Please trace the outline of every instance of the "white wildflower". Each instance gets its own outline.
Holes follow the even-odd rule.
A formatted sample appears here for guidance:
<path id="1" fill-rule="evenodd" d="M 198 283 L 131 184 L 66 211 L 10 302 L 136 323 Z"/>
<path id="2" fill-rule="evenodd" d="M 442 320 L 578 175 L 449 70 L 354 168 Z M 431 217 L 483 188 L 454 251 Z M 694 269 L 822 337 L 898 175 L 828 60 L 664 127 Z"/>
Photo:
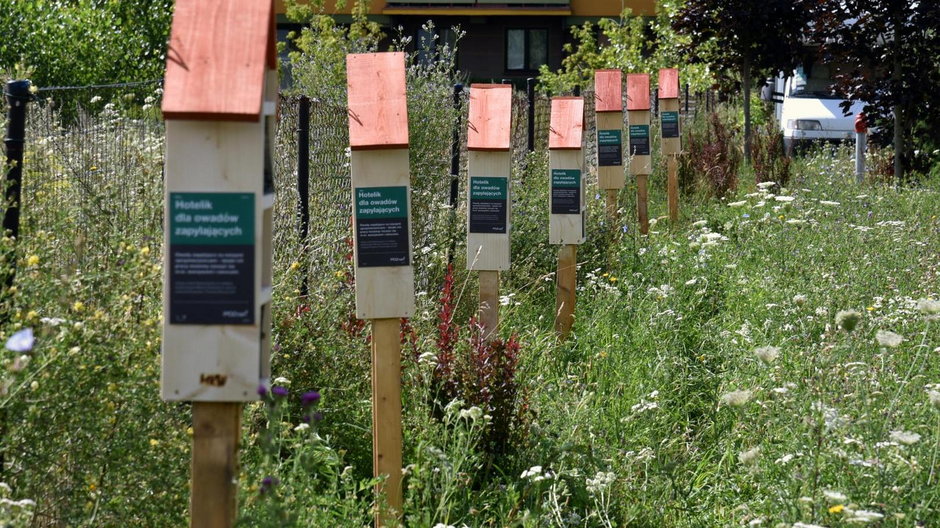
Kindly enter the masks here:
<path id="1" fill-rule="evenodd" d="M 774 187 L 776 184 L 776 182 L 770 181 L 767 181 L 763 182 L 757 183 L 757 187 L 762 190 L 765 190 Z"/>
<path id="2" fill-rule="evenodd" d="M 822 205 L 835 206 L 840 206 L 841 204 L 840 202 L 825 200 L 821 200 L 818 202 Z"/>
<path id="3" fill-rule="evenodd" d="M 794 201 L 796 199 L 792 196 L 776 196 L 774 197 L 775 201 L 787 203 Z"/>
<path id="4" fill-rule="evenodd" d="M 850 332 L 854 330 L 858 324 L 861 318 L 861 314 L 855 310 L 842 310 L 837 313 L 835 319 L 836 324 L 845 331 Z"/>
<path id="5" fill-rule="evenodd" d="M 798 306 L 802 306 L 806 303 L 807 299 L 807 296 L 802 294 L 797 294 L 792 298 L 792 302 L 796 305 Z"/>
<path id="6" fill-rule="evenodd" d="M 928 393 L 928 397 L 930 402 L 935 408 L 940 409 L 940 392 L 931 389 Z"/>
<path id="7" fill-rule="evenodd" d="M 741 464 L 747 465 L 751 465 L 757 462 L 761 451 L 760 447 L 756 447 L 746 451 L 739 452 L 738 459 Z"/>
<path id="8" fill-rule="evenodd" d="M 824 490 L 823 493 L 824 497 L 831 502 L 838 503 L 843 503 L 847 501 L 848 497 L 844 494 L 840 492 L 831 490 Z"/>
<path id="9" fill-rule="evenodd" d="M 931 315 L 940 314 L 940 301 L 937 301 L 929 299 L 921 299 L 917 301 L 917 310 L 926 315 Z"/>
<path id="10" fill-rule="evenodd" d="M 522 479 L 530 479 L 534 477 L 538 476 L 542 474 L 542 466 L 538 465 L 537 466 L 533 466 L 523 472 L 520 477 Z"/>
<path id="11" fill-rule="evenodd" d="M 745 201 L 740 201 L 732 202 L 727 205 L 730 207 L 739 207 L 743 206 L 747 204 L 747 203 L 746 199 Z"/>
<path id="12" fill-rule="evenodd" d="M 598 471 L 594 477 L 594 478 L 586 478 L 586 485 L 587 491 L 593 494 L 597 494 L 606 490 L 615 480 L 615 475 L 611 472 Z"/>
<path id="13" fill-rule="evenodd" d="M 894 441 L 904 445 L 911 445 L 916 443 L 921 440 L 921 435 L 917 433 L 907 431 L 899 430 L 894 430 L 896 431 L 891 431 L 889 437 Z"/>
<path id="14" fill-rule="evenodd" d="M 736 390 L 724 394 L 720 397 L 720 401 L 722 404 L 734 407 L 739 407 L 744 405 L 752 398 L 753 394 L 751 390 Z"/>
<path id="15" fill-rule="evenodd" d="M 6 342 L 5 348 L 11 351 L 20 353 L 28 352 L 33 348 L 35 341 L 34 335 L 31 328 L 26 328 L 13 334 Z"/>
<path id="16" fill-rule="evenodd" d="M 881 513 L 865 510 L 852 510 L 850 513 L 850 517 L 846 519 L 846 522 L 851 523 L 867 523 L 881 519 L 885 516 Z"/>
<path id="17" fill-rule="evenodd" d="M 707 225 L 707 220 L 700 220 L 691 224 L 691 227 L 701 227 Z"/>
<path id="18" fill-rule="evenodd" d="M 792 528 L 826 528 L 826 527 L 818 525 L 799 522 L 798 522 L 794 524 L 793 524 Z"/>
<path id="19" fill-rule="evenodd" d="M 308 423 L 303 423 L 296 425 L 293 430 L 296 432 L 302 432 L 308 430 L 310 426 L 309 425 Z"/>
<path id="20" fill-rule="evenodd" d="M 438 359 L 436 355 L 432 352 L 427 351 L 421 354 L 418 359 L 419 364 L 423 365 L 434 366 L 438 365 Z"/>
<path id="21" fill-rule="evenodd" d="M 878 330 L 876 334 L 876 341 L 882 346 L 891 348 L 895 348 L 899 346 L 903 340 L 902 336 L 894 332 L 883 330 Z"/>
<path id="22" fill-rule="evenodd" d="M 274 379 L 273 382 L 274 385 L 279 385 L 288 386 L 291 384 L 290 380 L 282 376 Z"/>
<path id="23" fill-rule="evenodd" d="M 765 347 L 760 347 L 754 350 L 754 354 L 763 362 L 766 364 L 770 364 L 774 362 L 779 356 L 780 351 L 779 347 L 771 346 L 763 346 Z"/>

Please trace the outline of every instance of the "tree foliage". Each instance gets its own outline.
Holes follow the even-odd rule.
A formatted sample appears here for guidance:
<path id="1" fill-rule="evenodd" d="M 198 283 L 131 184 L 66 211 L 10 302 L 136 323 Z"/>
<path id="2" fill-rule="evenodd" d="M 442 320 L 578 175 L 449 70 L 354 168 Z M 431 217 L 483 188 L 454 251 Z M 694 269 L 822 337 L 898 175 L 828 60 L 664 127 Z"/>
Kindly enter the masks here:
<path id="1" fill-rule="evenodd" d="M 34 83 L 41 86 L 62 85 L 82 85 L 159 79 L 163 75 L 166 47 L 172 15 L 173 0 L 0 0 L 0 70 L 15 71 L 18 76 L 28 75 Z"/>
<path id="2" fill-rule="evenodd" d="M 893 132 L 897 123 L 900 142 L 894 146 L 903 165 L 918 170 L 925 170 L 940 157 L 928 154 L 940 146 L 940 106 L 935 97 L 936 87 L 940 85 L 940 3 L 927 1 L 893 0 L 811 0 L 808 5 L 815 21 L 813 28 L 814 40 L 820 42 L 824 60 L 848 65 L 845 71 L 836 78 L 836 88 L 848 98 L 867 102 L 865 113 L 878 125 L 883 135 Z M 894 120 L 895 109 L 898 113 L 898 122 Z"/>

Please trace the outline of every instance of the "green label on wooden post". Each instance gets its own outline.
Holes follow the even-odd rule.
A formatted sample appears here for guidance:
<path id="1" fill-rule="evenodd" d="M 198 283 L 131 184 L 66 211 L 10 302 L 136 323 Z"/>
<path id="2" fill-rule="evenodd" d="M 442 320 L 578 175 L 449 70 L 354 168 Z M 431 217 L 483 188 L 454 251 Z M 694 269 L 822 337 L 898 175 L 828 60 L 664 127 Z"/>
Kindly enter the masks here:
<path id="1" fill-rule="evenodd" d="M 679 112 L 675 111 L 665 111 L 661 113 L 661 122 L 662 138 L 679 138 Z"/>
<path id="2" fill-rule="evenodd" d="M 255 232 L 255 197 L 253 193 L 170 193 L 168 206 L 169 220 L 169 323 L 176 324 L 254 324 Z"/>
<path id="3" fill-rule="evenodd" d="M 581 214 L 581 205 L 580 201 L 581 193 L 581 171 L 577 169 L 551 169 L 551 214 Z"/>
<path id="4" fill-rule="evenodd" d="M 650 155 L 650 148 L 649 125 L 629 125 L 630 154 L 634 156 L 639 155 Z"/>
<path id="5" fill-rule="evenodd" d="M 490 233 L 505 234 L 507 230 L 508 179 L 504 177 L 470 177 L 469 231 L 473 233 Z"/>
<path id="6" fill-rule="evenodd" d="M 607 166 L 622 166 L 622 134 L 621 130 L 598 130 L 598 166 L 602 167 Z"/>
<path id="7" fill-rule="evenodd" d="M 357 261 L 358 267 L 403 266 L 410 265 L 408 210 L 408 189 L 403 185 L 393 187 L 360 187 L 355 189 L 355 202 Z"/>

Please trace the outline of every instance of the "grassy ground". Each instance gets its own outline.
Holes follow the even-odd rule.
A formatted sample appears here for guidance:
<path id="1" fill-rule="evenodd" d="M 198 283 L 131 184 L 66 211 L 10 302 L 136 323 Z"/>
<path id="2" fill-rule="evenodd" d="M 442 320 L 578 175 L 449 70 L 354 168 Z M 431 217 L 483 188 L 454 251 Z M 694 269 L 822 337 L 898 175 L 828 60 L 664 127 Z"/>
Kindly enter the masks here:
<path id="1" fill-rule="evenodd" d="M 658 220 L 647 238 L 633 232 L 631 188 L 623 191 L 623 225 L 604 226 L 602 199 L 592 200 L 590 242 L 580 248 L 577 318 L 572 339 L 559 344 L 552 333 L 554 248 L 546 243 L 544 154 L 531 155 L 515 176 L 513 270 L 503 275 L 502 337 L 517 335 L 520 346 L 509 403 L 478 404 L 469 384 L 462 401 L 446 407 L 440 396 L 440 297 L 450 235 L 446 228 L 428 229 L 429 242 L 416 250 L 420 309 L 406 338 L 403 359 L 407 526 L 628 526 L 647 527 L 758 526 L 931 526 L 940 523 L 940 462 L 940 334 L 934 301 L 940 300 L 940 181 L 900 190 L 878 184 L 856 185 L 847 151 L 813 154 L 797 162 L 789 188 L 760 190 L 745 182 L 737 194 L 720 201 L 685 196 L 680 225 Z M 159 401 L 160 252 L 158 224 L 123 235 L 116 228 L 91 261 L 74 239 L 67 210 L 48 230 L 20 241 L 17 289 L 7 295 L 14 319 L 2 328 L 2 339 L 31 327 L 37 340 L 29 352 L 4 351 L 1 400 L 4 464 L 0 489 L 0 524 L 45 526 L 180 526 L 186 523 L 190 420 L 188 406 Z M 368 330 L 350 318 L 352 292 L 346 264 L 330 264 L 337 269 L 314 269 L 311 297 L 298 300 L 299 265 L 278 269 L 273 369 L 290 396 L 246 406 L 240 482 L 243 526 L 362 526 L 370 523 L 372 503 Z M 453 292 L 454 322 L 462 326 L 454 354 L 473 355 L 466 321 L 475 308 L 475 276 L 464 271 L 458 245 Z M 516 415 L 497 449 L 492 446 L 495 415 L 507 405 Z M 653 217 L 666 211 L 661 187 L 653 188 Z M 316 389 L 322 398 L 304 409 L 297 396 Z"/>

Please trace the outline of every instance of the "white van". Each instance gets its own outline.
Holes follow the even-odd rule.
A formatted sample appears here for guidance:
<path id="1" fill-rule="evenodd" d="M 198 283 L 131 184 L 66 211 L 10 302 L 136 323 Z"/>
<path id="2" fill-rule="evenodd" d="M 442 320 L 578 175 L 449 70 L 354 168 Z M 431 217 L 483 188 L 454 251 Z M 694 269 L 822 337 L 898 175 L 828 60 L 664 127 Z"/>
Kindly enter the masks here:
<path id="1" fill-rule="evenodd" d="M 782 129 L 786 154 L 791 154 L 801 145 L 819 141 L 833 142 L 854 141 L 855 135 L 854 123 L 857 114 L 863 110 L 865 102 L 853 102 L 849 109 L 849 115 L 845 115 L 840 105 L 845 100 L 830 93 L 829 88 L 833 82 L 832 76 L 834 72 L 826 64 L 814 63 L 807 70 L 802 67 L 797 68 L 789 77 L 776 77 L 762 92 L 762 99 L 774 101 L 776 119 Z"/>

